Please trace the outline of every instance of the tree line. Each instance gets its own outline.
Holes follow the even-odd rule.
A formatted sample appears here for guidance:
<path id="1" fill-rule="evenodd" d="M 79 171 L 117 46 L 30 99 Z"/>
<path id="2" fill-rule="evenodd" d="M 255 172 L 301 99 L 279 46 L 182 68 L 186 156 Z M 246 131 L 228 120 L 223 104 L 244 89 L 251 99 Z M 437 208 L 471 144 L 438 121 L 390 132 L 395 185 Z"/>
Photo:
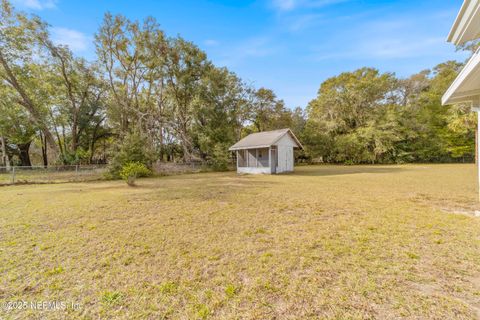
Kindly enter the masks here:
<path id="1" fill-rule="evenodd" d="M 307 153 L 312 157 L 320 157 L 327 162 L 354 163 L 394 163 L 417 162 L 464 162 L 473 161 L 475 156 L 475 130 L 476 120 L 468 105 L 441 106 L 442 96 L 464 65 L 453 60 L 438 65 L 431 70 L 424 70 L 406 79 L 397 79 L 393 73 L 381 73 L 376 69 L 364 68 L 351 72 L 346 72 L 325 81 L 320 87 L 317 98 L 311 101 L 307 107 L 307 121 L 301 136 L 308 147 Z"/>
<path id="2" fill-rule="evenodd" d="M 450 61 L 402 80 L 391 73 L 382 73 L 372 68 L 364 68 L 328 79 L 320 86 L 317 97 L 304 108 L 291 109 L 268 88 L 254 88 L 228 69 L 215 66 L 200 48 L 183 38 L 167 36 L 153 17 L 139 21 L 132 21 L 123 16 L 106 14 L 95 36 L 96 60 L 89 61 L 74 55 L 68 47 L 54 43 L 49 32 L 49 25 L 38 17 L 16 11 L 7 0 L 1 0 L 0 27 L 0 165 L 107 163 L 119 166 L 128 161 L 137 161 L 149 165 L 156 161 L 202 161 L 221 169 L 233 159 L 228 147 L 248 133 L 289 127 L 299 136 L 306 149 L 296 155 L 299 160 L 339 163 L 370 163 L 471 161 L 474 156 L 474 119 L 465 105 L 441 107 L 440 98 L 463 64 Z"/>

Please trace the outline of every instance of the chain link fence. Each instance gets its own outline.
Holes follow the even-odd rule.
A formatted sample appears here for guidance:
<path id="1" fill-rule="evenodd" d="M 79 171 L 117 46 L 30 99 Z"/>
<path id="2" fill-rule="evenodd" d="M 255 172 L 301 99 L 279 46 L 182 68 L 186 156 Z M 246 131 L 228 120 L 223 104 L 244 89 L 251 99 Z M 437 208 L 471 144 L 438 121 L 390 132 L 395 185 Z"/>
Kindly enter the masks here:
<path id="1" fill-rule="evenodd" d="M 23 184 L 47 183 L 79 182 L 101 180 L 105 178 L 105 174 L 108 170 L 107 165 L 60 165 L 58 166 L 32 166 L 28 167 L 16 166 L 5 167 L 0 165 L 0 185 Z M 205 163 L 199 162 L 185 163 L 163 162 L 156 162 L 152 167 L 153 175 L 161 176 L 203 172 L 212 171 L 213 169 Z M 228 169 L 235 170 L 235 165 L 231 164 Z"/>
<path id="2" fill-rule="evenodd" d="M 215 171 L 213 167 L 204 162 L 177 163 L 173 162 L 157 162 L 152 165 L 152 170 L 155 175 L 174 175 L 183 174 L 204 172 L 208 172 Z M 236 170 L 236 163 L 231 163 L 227 165 L 227 170 L 232 171 Z"/>
<path id="3" fill-rule="evenodd" d="M 24 167 L 20 166 L 0 167 L 0 185 L 18 184 L 37 183 L 50 183 L 73 182 L 77 182 L 99 180 L 103 178 L 107 169 L 107 165 L 62 165 L 60 166 L 34 166 Z"/>
<path id="4" fill-rule="evenodd" d="M 196 173 L 210 170 L 206 163 L 199 162 L 185 163 L 163 162 L 158 162 L 153 165 L 152 169 L 154 174 L 161 175 L 172 175 L 190 173 Z"/>

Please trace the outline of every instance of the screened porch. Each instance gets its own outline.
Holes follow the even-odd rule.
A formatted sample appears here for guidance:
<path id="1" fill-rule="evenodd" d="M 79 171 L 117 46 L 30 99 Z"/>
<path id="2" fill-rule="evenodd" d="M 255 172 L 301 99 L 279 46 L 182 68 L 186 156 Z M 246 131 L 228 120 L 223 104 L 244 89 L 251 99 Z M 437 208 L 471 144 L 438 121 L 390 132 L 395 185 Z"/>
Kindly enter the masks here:
<path id="1" fill-rule="evenodd" d="M 237 150 L 237 168 L 242 171 L 259 171 L 267 173 L 274 173 L 276 165 L 276 147 L 272 146 L 271 148 L 263 148 L 247 149 Z M 273 159 L 273 161 L 270 160 Z"/>

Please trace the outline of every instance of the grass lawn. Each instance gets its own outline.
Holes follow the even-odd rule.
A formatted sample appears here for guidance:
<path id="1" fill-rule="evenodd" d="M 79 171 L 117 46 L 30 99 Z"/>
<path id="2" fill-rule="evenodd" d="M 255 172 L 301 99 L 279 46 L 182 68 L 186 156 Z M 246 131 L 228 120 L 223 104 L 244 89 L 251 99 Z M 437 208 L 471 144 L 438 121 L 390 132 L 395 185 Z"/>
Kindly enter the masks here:
<path id="1" fill-rule="evenodd" d="M 271 176 L 238 176 L 232 172 L 183 175 L 139 180 L 138 187 L 128 187 L 122 181 L 0 187 L 0 301 L 58 301 L 81 304 L 77 310 L 69 306 L 65 311 L 11 310 L 0 309 L 0 318 L 113 318 L 136 319 L 181 318 L 251 319 L 346 318 L 475 319 L 480 317 L 480 219 L 467 215 L 476 208 L 476 172 L 473 165 L 342 166 L 299 167 L 294 174 Z"/>

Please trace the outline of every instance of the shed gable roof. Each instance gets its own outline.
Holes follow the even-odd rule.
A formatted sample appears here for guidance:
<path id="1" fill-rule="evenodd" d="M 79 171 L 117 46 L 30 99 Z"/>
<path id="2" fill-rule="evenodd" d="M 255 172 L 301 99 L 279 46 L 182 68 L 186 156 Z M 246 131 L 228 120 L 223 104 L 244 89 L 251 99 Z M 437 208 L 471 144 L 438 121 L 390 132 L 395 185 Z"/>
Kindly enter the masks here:
<path id="1" fill-rule="evenodd" d="M 239 141 L 229 148 L 230 151 L 245 149 L 262 148 L 269 147 L 273 145 L 281 139 L 285 134 L 289 134 L 293 139 L 297 145 L 297 147 L 303 149 L 303 147 L 299 141 L 289 128 L 276 130 L 260 132 L 251 134 L 245 137 Z"/>

